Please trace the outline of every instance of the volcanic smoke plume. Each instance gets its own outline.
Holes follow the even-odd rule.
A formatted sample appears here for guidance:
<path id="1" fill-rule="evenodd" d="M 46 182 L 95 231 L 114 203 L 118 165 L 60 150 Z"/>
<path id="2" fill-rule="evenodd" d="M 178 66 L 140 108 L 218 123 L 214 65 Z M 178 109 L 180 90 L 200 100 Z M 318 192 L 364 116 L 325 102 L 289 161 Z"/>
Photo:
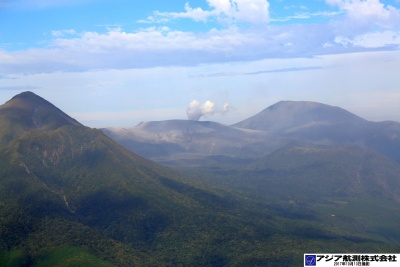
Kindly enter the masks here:
<path id="1" fill-rule="evenodd" d="M 228 103 L 224 104 L 223 108 L 217 108 L 214 103 L 208 100 L 205 102 L 203 104 L 196 100 L 193 100 L 189 105 L 186 111 L 189 120 L 193 120 L 197 121 L 203 116 L 213 115 L 217 113 L 219 114 L 223 114 L 229 111 L 229 105 Z"/>

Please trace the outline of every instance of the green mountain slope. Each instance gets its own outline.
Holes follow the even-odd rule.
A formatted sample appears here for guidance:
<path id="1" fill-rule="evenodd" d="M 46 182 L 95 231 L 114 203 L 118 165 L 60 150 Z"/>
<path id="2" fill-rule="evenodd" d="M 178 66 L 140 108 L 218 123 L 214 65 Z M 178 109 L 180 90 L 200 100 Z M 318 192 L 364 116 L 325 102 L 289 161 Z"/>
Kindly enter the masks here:
<path id="1" fill-rule="evenodd" d="M 200 169 L 189 168 L 185 170 L 197 173 L 202 181 L 216 185 L 246 197 L 277 215 L 290 219 L 307 220 L 321 223 L 328 227 L 332 227 L 339 231 L 348 231 L 370 238 L 399 245 L 400 230 L 400 164 L 374 151 L 356 147 L 339 147 L 335 148 L 288 146 L 269 155 L 254 163 L 238 165 L 222 164 L 204 166 Z"/>
<path id="2" fill-rule="evenodd" d="M 2 130 L 0 153 L 0 266 L 256 266 L 295 266 L 301 263 L 303 251 L 325 251 L 380 252 L 396 251 L 398 247 L 392 242 L 327 224 L 319 218 L 291 217 L 285 213 L 292 212 L 289 208 L 269 202 L 267 204 L 247 199 L 245 195 L 239 196 L 233 191 L 205 186 L 204 182 L 153 163 L 121 147 L 98 130 L 82 126 L 47 102 L 31 93 L 22 93 L 1 107 L 1 122 L 10 122 L 13 127 Z"/>
<path id="3" fill-rule="evenodd" d="M 1 168 L 0 181 L 1 224 L 2 230 L 0 237 L 1 250 L 20 249 L 25 250 L 35 263 L 45 249 L 49 253 L 61 246 L 80 246 L 89 247 L 90 252 L 119 266 L 143 265 L 161 266 L 170 261 L 209 261 L 208 256 L 203 259 L 194 260 L 195 257 L 201 257 L 204 244 L 216 238 L 234 239 L 235 235 L 230 236 L 216 232 L 219 227 L 227 227 L 235 233 L 247 234 L 236 221 L 227 219 L 227 215 L 216 213 L 226 205 L 229 210 L 230 202 L 215 194 L 178 182 L 175 173 L 158 166 L 122 148 L 98 131 L 79 126 L 64 126 L 51 131 L 32 130 L 23 134 L 0 151 L 0 164 Z M 188 254 L 182 253 L 189 241 L 194 249 Z M 211 237 L 209 231 L 215 232 Z"/>
<path id="4" fill-rule="evenodd" d="M 392 160 L 372 150 L 369 150 L 358 147 L 340 147 L 328 148 L 289 146 L 261 159 L 250 167 L 260 173 L 268 173 L 272 170 L 281 177 L 277 180 L 288 190 L 296 191 L 298 195 L 321 196 L 351 196 L 366 195 L 389 199 L 395 201 L 400 201 L 400 165 Z"/>

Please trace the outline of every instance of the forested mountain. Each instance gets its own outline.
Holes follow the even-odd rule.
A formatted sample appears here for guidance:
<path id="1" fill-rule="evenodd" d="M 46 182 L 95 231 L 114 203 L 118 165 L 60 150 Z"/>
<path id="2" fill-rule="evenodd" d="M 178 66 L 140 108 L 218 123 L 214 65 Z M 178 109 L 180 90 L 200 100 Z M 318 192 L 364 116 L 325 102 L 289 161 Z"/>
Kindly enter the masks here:
<path id="1" fill-rule="evenodd" d="M 228 190 L 255 202 L 284 217 L 301 221 L 305 219 L 316 222 L 322 223 L 326 226 L 356 233 L 387 242 L 399 245 L 400 235 L 400 164 L 373 150 L 352 146 L 330 147 L 305 147 L 289 145 L 270 154 L 252 163 L 244 164 L 234 164 L 218 161 L 211 164 L 199 166 L 182 166 L 178 167 L 194 174 L 204 183 Z"/>
<path id="2" fill-rule="evenodd" d="M 87 254 L 93 254 L 93 266 L 97 261 L 95 257 L 118 266 L 159 266 L 182 263 L 191 265 L 195 263 L 203 264 L 220 258 L 218 250 L 204 251 L 216 238 L 235 243 L 238 235 L 250 235 L 255 229 L 247 231 L 239 219 L 229 219 L 228 215 L 216 213 L 223 208 L 229 210 L 232 204 L 229 198 L 181 182 L 178 174 L 143 158 L 121 147 L 98 130 L 88 128 L 79 124 L 39 97 L 30 93 L 22 93 L 1 107 L 1 120 L 12 124 L 16 128 L 8 128 L 0 149 L 0 223 L 1 229 L 0 240 L 1 260 L 11 262 L 19 260 L 27 265 L 41 266 L 61 254 L 60 259 L 64 258 L 63 251 L 78 250 L 83 256 L 79 260 L 85 260 Z M 184 252 L 188 245 L 193 247 L 192 251 Z M 226 229 L 220 233 L 216 230 L 221 227 Z"/>
<path id="3" fill-rule="evenodd" d="M 244 164 L 209 165 L 178 171 L 159 165 L 124 148 L 98 130 L 85 127 L 42 98 L 29 91 L 16 96 L 0 107 L 0 266 L 297 266 L 302 263 L 302 256 L 305 251 L 366 252 L 391 252 L 399 250 L 399 243 L 393 239 L 398 233 L 398 188 L 397 163 L 383 156 L 361 150 L 314 150 L 290 146 Z M 369 219 L 366 224 L 356 220 L 354 224 L 349 213 L 362 206 L 363 201 L 376 206 L 389 223 L 377 224 Z M 211 132 L 227 128 L 220 124 L 206 123 L 195 131 Z M 264 135 L 259 132 L 228 127 L 232 138 L 240 140 L 239 132 L 251 133 L 251 136 Z M 316 185 L 321 195 L 316 193 L 307 184 Z M 368 211 L 357 210 L 359 216 L 368 216 Z M 336 212 L 338 221 L 331 221 L 331 212 Z M 347 182 L 353 186 L 339 190 Z M 392 239 L 388 234 L 389 230 L 393 232 Z M 154 126 L 147 124 L 147 131 Z M 349 163 L 343 155 L 348 155 Z M 213 158 L 217 163 L 221 158 Z M 332 186 L 340 188 L 333 191 Z"/>

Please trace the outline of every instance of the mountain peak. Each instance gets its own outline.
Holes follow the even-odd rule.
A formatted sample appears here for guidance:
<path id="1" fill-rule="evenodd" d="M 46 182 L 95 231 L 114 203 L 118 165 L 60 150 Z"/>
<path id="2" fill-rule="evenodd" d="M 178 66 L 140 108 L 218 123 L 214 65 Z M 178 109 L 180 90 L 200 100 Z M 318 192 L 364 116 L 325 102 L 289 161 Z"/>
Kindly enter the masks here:
<path id="1" fill-rule="evenodd" d="M 287 131 L 295 128 L 318 124 L 331 124 L 366 121 L 342 108 L 328 105 L 316 102 L 306 101 L 281 101 L 265 109 L 259 113 L 234 125 L 235 127 L 252 129 L 257 130 L 280 131 Z"/>
<path id="2" fill-rule="evenodd" d="M 23 92 L 14 96 L 12 99 L 20 98 L 29 99 L 36 99 L 34 98 L 40 99 L 44 99 L 34 93 L 30 91 L 26 91 L 24 92 Z"/>
<path id="3" fill-rule="evenodd" d="M 14 96 L 11 100 L 0 106 L 0 144 L 3 138 L 5 138 L 9 141 L 20 135 L 22 133 L 29 130 L 34 129 L 53 130 L 65 125 L 82 125 L 74 119 L 70 117 L 52 104 L 46 100 L 32 92 L 27 91 Z"/>
<path id="4" fill-rule="evenodd" d="M 17 107 L 29 109 L 33 106 L 49 105 L 53 105 L 52 104 L 43 98 L 30 91 L 26 91 L 16 95 L 3 106 L 10 107 Z"/>

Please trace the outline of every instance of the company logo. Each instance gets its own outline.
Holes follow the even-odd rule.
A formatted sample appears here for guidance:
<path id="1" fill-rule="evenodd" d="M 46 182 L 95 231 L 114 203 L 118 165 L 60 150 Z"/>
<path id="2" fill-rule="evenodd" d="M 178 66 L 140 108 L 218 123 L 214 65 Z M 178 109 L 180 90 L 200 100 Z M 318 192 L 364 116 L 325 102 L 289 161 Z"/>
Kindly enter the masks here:
<path id="1" fill-rule="evenodd" d="M 316 255 L 305 255 L 305 266 L 316 266 Z"/>

